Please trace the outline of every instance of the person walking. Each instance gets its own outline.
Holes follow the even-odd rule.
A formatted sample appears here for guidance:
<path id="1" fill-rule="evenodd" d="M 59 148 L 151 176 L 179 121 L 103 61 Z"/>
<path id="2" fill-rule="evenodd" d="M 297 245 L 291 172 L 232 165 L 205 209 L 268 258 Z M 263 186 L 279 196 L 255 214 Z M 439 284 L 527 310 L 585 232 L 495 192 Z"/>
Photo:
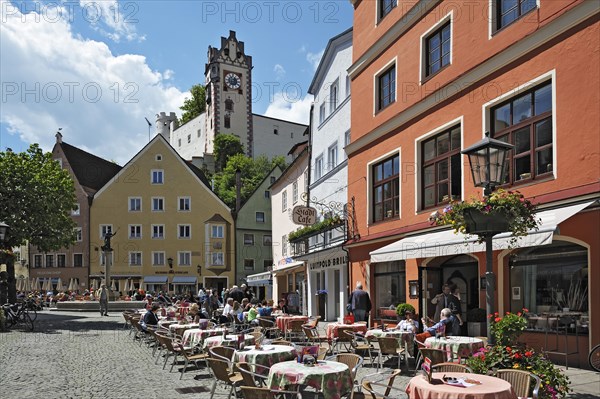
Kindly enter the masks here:
<path id="1" fill-rule="evenodd" d="M 96 298 L 98 299 L 100 307 L 100 314 L 103 316 L 108 316 L 108 304 L 109 290 L 106 285 L 104 282 L 96 292 Z"/>
<path id="2" fill-rule="evenodd" d="M 368 293 L 363 290 L 362 282 L 357 282 L 355 290 L 351 294 L 351 308 L 354 316 L 355 322 L 362 321 L 368 321 L 369 317 L 369 313 L 372 307 L 371 301 Z"/>

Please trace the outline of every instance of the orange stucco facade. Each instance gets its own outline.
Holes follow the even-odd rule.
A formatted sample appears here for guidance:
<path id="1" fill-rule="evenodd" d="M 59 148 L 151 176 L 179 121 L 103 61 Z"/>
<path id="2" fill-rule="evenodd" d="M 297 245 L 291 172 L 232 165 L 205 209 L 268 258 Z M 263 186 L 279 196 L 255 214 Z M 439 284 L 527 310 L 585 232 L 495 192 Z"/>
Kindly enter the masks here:
<path id="1" fill-rule="evenodd" d="M 552 160 L 545 175 L 509 185 L 507 189 L 518 190 L 540 207 L 549 209 L 583 201 L 596 201 L 585 210 L 560 224 L 552 240 L 571 242 L 588 249 L 588 303 L 598 303 L 600 277 L 600 211 L 598 207 L 600 194 L 600 89 L 600 29 L 598 9 L 583 1 L 539 1 L 537 8 L 494 33 L 489 16 L 489 2 L 402 2 L 378 22 L 376 1 L 355 1 L 353 63 L 349 71 L 352 81 L 352 141 L 348 148 L 349 198 L 354 197 L 359 240 L 348 243 L 350 263 L 350 282 L 366 281 L 374 298 L 378 288 L 374 277 L 378 266 L 370 262 L 370 252 L 411 235 L 425 233 L 433 229 L 428 220 L 430 213 L 445 206 L 423 207 L 421 142 L 450 127 L 460 126 L 460 150 L 465 149 L 483 138 L 483 133 L 490 130 L 491 108 L 549 81 L 552 89 Z M 393 155 L 399 155 L 399 215 L 374 222 L 372 190 L 372 165 Z M 425 77 L 423 53 L 428 34 L 450 20 L 451 49 L 450 64 L 431 76 Z M 494 272 L 497 277 L 496 303 L 499 310 L 509 310 L 510 303 L 509 255 L 519 249 L 494 251 Z M 395 101 L 378 111 L 378 77 L 395 65 Z M 474 187 L 467 157 L 462 155 L 460 200 L 483 196 L 483 189 Z M 437 267 L 442 260 L 433 258 L 404 259 L 405 282 L 421 279 L 419 268 Z M 600 311 L 589 306 L 590 327 L 580 351 L 581 359 L 588 345 L 600 343 Z M 419 310 L 437 287 L 420 287 L 420 298 L 405 298 Z M 480 276 L 485 273 L 485 252 L 468 254 L 478 264 Z M 485 290 L 478 292 L 480 306 L 485 308 Z"/>

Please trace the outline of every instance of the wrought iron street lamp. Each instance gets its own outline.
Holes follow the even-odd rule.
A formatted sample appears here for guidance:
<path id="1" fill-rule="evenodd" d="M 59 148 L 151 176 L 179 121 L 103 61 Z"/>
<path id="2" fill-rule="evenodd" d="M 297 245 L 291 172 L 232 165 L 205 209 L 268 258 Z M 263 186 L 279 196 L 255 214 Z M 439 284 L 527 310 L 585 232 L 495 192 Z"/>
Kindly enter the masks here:
<path id="1" fill-rule="evenodd" d="M 170 257 L 167 259 L 169 267 L 171 270 L 173 267 L 173 259 L 174 258 Z"/>
<path id="2" fill-rule="evenodd" d="M 474 184 L 475 187 L 484 187 L 484 195 L 487 197 L 492 193 L 495 187 L 503 183 L 507 165 L 508 153 L 514 146 L 508 143 L 497 140 L 489 137 L 489 132 L 485 132 L 485 138 L 464 150 L 461 153 L 468 156 Z M 493 250 L 492 237 L 501 232 L 503 223 L 488 222 L 483 226 L 471 232 L 485 237 L 486 253 L 486 310 L 488 315 L 495 313 L 495 298 L 494 294 L 495 286 L 495 277 L 493 271 Z M 487 319 L 487 337 L 489 343 L 493 343 L 493 338 L 491 334 L 491 321 L 489 317 Z M 468 218 L 473 216 L 465 214 L 465 221 Z M 470 222 L 477 222 L 475 219 Z"/>

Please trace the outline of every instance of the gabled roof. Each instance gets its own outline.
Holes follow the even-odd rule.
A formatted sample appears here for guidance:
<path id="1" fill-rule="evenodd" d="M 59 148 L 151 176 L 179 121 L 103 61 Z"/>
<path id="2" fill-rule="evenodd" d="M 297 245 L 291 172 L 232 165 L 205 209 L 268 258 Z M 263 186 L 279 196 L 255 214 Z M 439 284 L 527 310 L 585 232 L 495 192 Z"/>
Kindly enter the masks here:
<path id="1" fill-rule="evenodd" d="M 80 149 L 64 142 L 57 143 L 61 148 L 78 182 L 84 189 L 88 195 L 92 195 L 101 188 L 123 168 L 114 163 L 101 158 Z"/>
<path id="2" fill-rule="evenodd" d="M 352 27 L 335 36 L 329 40 L 318 66 L 308 90 L 308 93 L 315 95 L 316 93 L 317 86 L 320 85 L 322 79 L 324 78 L 328 68 L 328 65 L 332 60 L 335 54 L 335 49 L 340 45 L 348 41 L 349 41 L 352 46 L 352 35 L 353 29 Z"/>
<path id="3" fill-rule="evenodd" d="M 279 183 L 296 164 L 299 163 L 302 158 L 306 155 L 308 155 L 309 147 L 310 146 L 306 146 L 297 156 L 291 164 L 289 164 L 276 181 L 269 186 L 269 188 L 271 188 Z"/>
<path id="4" fill-rule="evenodd" d="M 205 221 L 205 223 L 210 222 L 226 223 L 229 224 L 229 222 L 219 214 L 215 214 L 210 218 Z"/>

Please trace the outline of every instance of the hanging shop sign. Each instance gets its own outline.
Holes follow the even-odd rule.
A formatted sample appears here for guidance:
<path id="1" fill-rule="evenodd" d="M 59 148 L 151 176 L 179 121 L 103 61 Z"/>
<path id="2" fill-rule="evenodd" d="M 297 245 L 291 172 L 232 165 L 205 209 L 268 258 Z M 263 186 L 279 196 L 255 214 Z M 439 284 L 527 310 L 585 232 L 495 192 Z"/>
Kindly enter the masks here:
<path id="1" fill-rule="evenodd" d="M 303 206 L 297 206 L 293 208 L 292 215 L 293 223 L 308 226 L 315 224 L 317 219 L 317 211 L 315 208 Z"/>

